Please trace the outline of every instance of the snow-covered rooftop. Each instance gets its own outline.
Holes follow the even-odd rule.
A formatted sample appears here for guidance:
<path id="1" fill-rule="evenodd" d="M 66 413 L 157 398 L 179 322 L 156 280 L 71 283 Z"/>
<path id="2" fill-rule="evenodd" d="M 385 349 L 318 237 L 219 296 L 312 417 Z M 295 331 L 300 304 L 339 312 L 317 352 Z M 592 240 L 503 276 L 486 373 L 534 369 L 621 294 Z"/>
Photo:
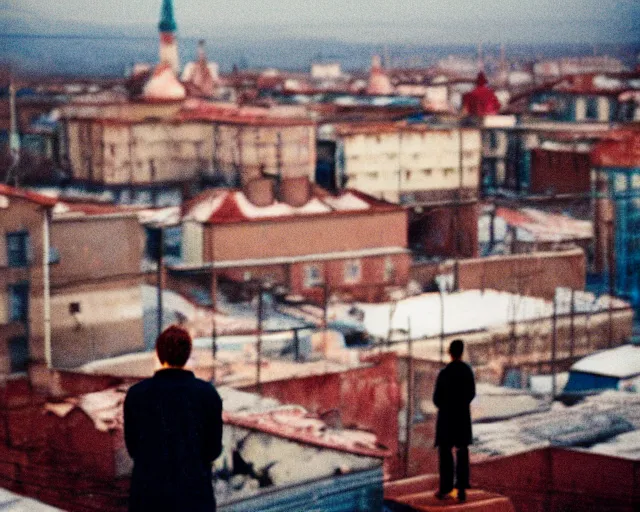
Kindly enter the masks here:
<path id="1" fill-rule="evenodd" d="M 467 290 L 448 294 L 428 293 L 398 301 L 395 305 L 391 303 L 370 304 L 362 303 L 357 305 L 364 313 L 364 325 L 367 331 L 374 336 L 387 339 L 390 331 L 403 331 L 410 330 L 412 339 L 439 336 L 443 328 L 446 335 L 484 330 L 508 324 L 515 321 L 522 322 L 551 317 L 553 313 L 553 302 L 544 299 L 491 290 Z M 590 293 L 576 292 L 574 296 L 574 313 L 605 311 L 609 305 L 605 297 L 597 300 Z M 570 297 L 559 291 L 556 306 L 558 315 L 569 314 L 571 310 Z M 444 309 L 444 325 L 441 324 L 441 308 Z M 616 300 L 613 307 L 619 307 Z"/>
<path id="2" fill-rule="evenodd" d="M 625 345 L 611 349 L 605 350 L 589 355 L 578 361 L 571 367 L 571 371 L 587 373 L 620 378 L 630 378 L 640 375 L 640 346 L 632 345 Z"/>
<path id="3" fill-rule="evenodd" d="M 393 209 L 398 207 L 373 199 L 354 191 L 346 191 L 338 195 L 320 194 L 311 194 L 307 202 L 300 206 L 293 206 L 276 199 L 271 204 L 264 206 L 258 206 L 252 203 L 243 192 L 234 190 L 210 190 L 201 194 L 184 206 L 183 219 L 202 223 L 216 223 L 271 219 L 295 216 L 326 214 L 333 212 L 339 212 L 343 213 L 374 210 L 382 208 Z"/>

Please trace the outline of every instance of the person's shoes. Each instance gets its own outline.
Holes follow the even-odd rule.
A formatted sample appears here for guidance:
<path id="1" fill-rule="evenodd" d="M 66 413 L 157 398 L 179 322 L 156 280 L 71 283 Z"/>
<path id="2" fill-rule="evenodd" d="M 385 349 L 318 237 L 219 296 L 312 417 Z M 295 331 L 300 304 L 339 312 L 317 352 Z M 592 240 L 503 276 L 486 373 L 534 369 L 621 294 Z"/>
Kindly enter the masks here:
<path id="1" fill-rule="evenodd" d="M 461 502 L 465 502 L 466 500 L 466 490 L 464 489 L 459 489 L 457 495 L 458 501 Z"/>
<path id="2" fill-rule="evenodd" d="M 439 491 L 434 494 L 434 497 L 439 500 L 445 500 L 451 498 L 450 493 L 446 493 Z"/>

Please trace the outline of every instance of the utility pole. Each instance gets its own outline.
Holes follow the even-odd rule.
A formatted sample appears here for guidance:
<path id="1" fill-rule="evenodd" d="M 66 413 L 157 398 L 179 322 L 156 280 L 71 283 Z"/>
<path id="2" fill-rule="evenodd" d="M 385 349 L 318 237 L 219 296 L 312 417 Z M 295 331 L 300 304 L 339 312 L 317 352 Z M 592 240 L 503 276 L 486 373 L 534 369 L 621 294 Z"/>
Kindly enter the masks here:
<path id="1" fill-rule="evenodd" d="M 405 477 L 409 477 L 410 453 L 412 441 L 412 425 L 414 414 L 414 369 L 412 340 L 411 329 L 411 319 L 409 315 L 408 319 L 407 340 L 408 371 L 407 382 L 407 407 L 406 426 L 405 449 Z"/>
<path id="2" fill-rule="evenodd" d="M 256 385 L 258 394 L 262 394 L 261 373 L 262 351 L 263 315 L 263 296 L 262 283 L 259 283 L 258 294 L 258 309 L 257 307 L 258 314 L 257 347 L 256 370 Z"/>
<path id="3" fill-rule="evenodd" d="M 613 220 L 607 220 L 607 233 L 608 231 L 607 241 L 608 245 L 607 250 L 608 275 L 609 295 L 609 306 L 608 345 L 610 349 L 613 345 L 613 298 L 615 290 L 615 272 L 614 257 L 613 228 Z"/>
<path id="4" fill-rule="evenodd" d="M 556 388 L 556 354 L 557 332 L 557 301 L 556 294 L 554 294 L 553 302 L 552 325 L 552 336 L 551 359 L 552 383 L 552 391 L 551 395 L 552 401 L 555 399 L 557 391 Z"/>
<path id="5" fill-rule="evenodd" d="M 215 316 L 215 309 L 212 312 L 212 356 L 213 362 L 212 366 L 213 370 L 213 380 L 215 384 L 215 369 L 217 354 L 217 326 Z"/>
<path id="6" fill-rule="evenodd" d="M 439 290 L 441 308 L 440 309 L 441 316 L 440 319 L 441 326 L 440 335 L 440 363 L 443 364 L 444 362 L 444 340 L 445 334 L 444 321 L 445 317 L 444 302 L 444 293 L 442 289 Z"/>
<path id="7" fill-rule="evenodd" d="M 162 226 L 160 225 L 158 235 L 158 243 L 157 266 L 157 281 L 156 279 L 157 287 L 157 328 L 158 336 L 162 333 L 163 323 L 163 289 L 164 285 L 163 280 L 163 265 L 164 258 L 163 254 L 164 250 L 164 231 Z"/>
<path id="8" fill-rule="evenodd" d="M 570 344 L 569 355 L 572 359 L 574 354 L 575 338 L 575 291 L 572 287 L 571 292 L 570 301 L 571 299 L 570 308 Z"/>

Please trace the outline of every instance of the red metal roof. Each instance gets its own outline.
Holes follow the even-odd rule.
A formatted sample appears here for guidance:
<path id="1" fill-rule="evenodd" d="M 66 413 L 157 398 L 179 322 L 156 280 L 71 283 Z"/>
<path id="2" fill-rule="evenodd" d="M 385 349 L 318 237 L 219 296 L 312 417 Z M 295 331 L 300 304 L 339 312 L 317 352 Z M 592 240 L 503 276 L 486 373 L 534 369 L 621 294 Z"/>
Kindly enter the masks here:
<path id="1" fill-rule="evenodd" d="M 57 203 L 57 199 L 27 190 L 13 187 L 4 184 L 0 184 L 0 194 L 11 197 L 24 199 L 46 207 L 53 207 Z"/>
<path id="2" fill-rule="evenodd" d="M 591 158 L 592 164 L 596 167 L 609 167 L 640 168 L 640 130 L 619 130 L 608 133 L 608 139 L 597 144 L 591 154 Z"/>
<path id="3" fill-rule="evenodd" d="M 274 201 L 270 206 L 257 206 L 251 203 L 245 194 L 239 190 L 221 189 L 207 190 L 185 203 L 182 209 L 182 214 L 185 218 L 211 224 L 281 220 L 294 217 L 303 217 L 307 218 L 322 215 L 348 214 L 362 212 L 401 211 L 402 207 L 372 197 L 358 191 L 348 189 L 339 194 L 332 194 L 312 186 L 308 200 L 303 206 L 293 207 L 283 202 Z"/>

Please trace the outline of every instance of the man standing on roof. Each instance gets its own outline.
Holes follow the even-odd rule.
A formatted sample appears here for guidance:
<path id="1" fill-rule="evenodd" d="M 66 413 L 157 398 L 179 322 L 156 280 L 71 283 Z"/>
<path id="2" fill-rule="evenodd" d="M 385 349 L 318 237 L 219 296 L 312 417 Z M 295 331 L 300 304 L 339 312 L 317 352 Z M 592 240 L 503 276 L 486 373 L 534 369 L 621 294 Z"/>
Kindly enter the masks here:
<path id="1" fill-rule="evenodd" d="M 439 469 L 440 479 L 439 490 L 435 496 L 439 499 L 446 499 L 454 487 L 454 469 L 452 449 L 456 448 L 455 486 L 458 491 L 458 498 L 461 502 L 466 500 L 466 490 L 469 486 L 469 454 L 468 447 L 472 441 L 470 404 L 475 395 L 475 383 L 472 369 L 461 360 L 465 345 L 461 339 L 455 339 L 450 343 L 449 352 L 452 361 L 441 370 L 437 378 L 433 397 L 433 401 L 438 409 L 435 444 L 439 449 Z"/>
<path id="2" fill-rule="evenodd" d="M 184 369 L 192 348 L 192 341 L 188 332 L 179 326 L 170 326 L 160 334 L 156 342 L 156 352 L 162 367 L 151 377 L 136 384 L 129 389 L 124 404 L 124 435 L 127 449 L 134 462 L 131 484 L 129 512 L 211 512 L 216 510 L 212 478 L 212 461 L 220 455 L 222 448 L 222 401 L 216 389 L 209 383 L 196 378 L 192 372 Z"/>

